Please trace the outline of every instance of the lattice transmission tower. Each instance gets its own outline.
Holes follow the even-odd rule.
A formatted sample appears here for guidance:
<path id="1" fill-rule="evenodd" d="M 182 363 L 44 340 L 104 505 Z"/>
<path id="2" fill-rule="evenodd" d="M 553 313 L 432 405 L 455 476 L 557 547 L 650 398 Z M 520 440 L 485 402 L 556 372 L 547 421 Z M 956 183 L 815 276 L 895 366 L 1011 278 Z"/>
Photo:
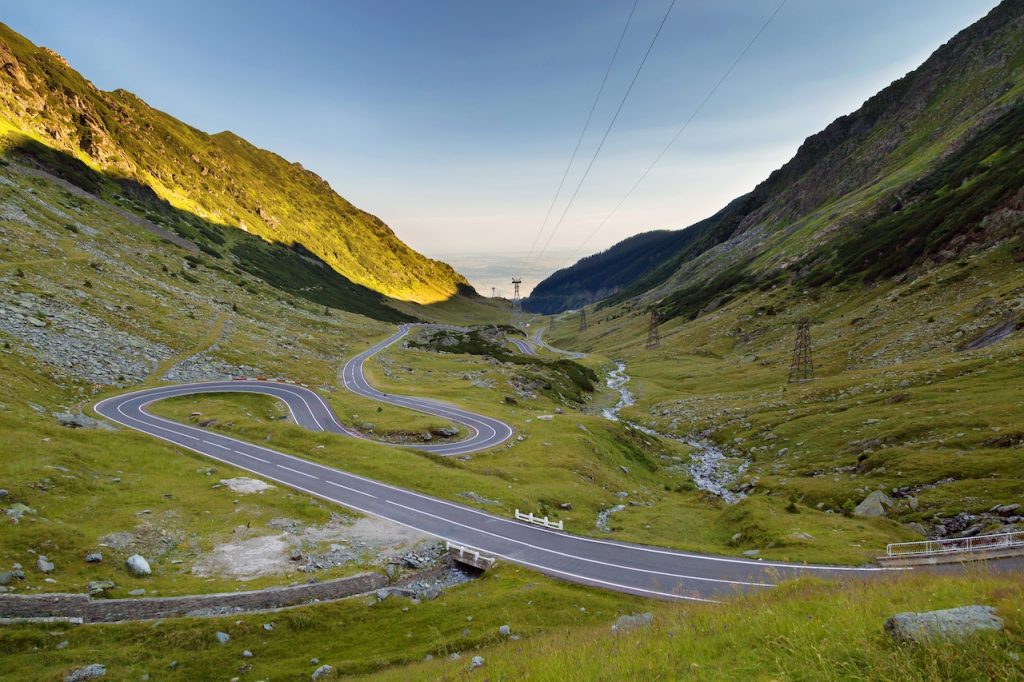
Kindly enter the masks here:
<path id="1" fill-rule="evenodd" d="M 585 309 L 581 307 L 580 312 L 580 317 L 579 330 L 581 333 L 587 330 L 588 327 L 587 322 Z"/>
<path id="2" fill-rule="evenodd" d="M 810 321 L 805 318 L 799 321 L 793 356 L 788 378 L 788 383 L 800 383 L 812 380 L 814 371 L 812 358 L 810 334 Z"/>
<path id="3" fill-rule="evenodd" d="M 522 312 L 522 306 L 520 296 L 520 289 L 521 279 L 513 277 L 512 281 L 513 287 L 513 292 L 511 316 L 510 324 L 515 327 L 516 319 L 516 314 Z"/>
<path id="4" fill-rule="evenodd" d="M 659 323 L 660 324 L 658 313 L 656 309 L 652 309 L 651 311 L 648 329 L 648 336 L 646 346 L 647 350 L 655 349 L 660 347 Z"/>

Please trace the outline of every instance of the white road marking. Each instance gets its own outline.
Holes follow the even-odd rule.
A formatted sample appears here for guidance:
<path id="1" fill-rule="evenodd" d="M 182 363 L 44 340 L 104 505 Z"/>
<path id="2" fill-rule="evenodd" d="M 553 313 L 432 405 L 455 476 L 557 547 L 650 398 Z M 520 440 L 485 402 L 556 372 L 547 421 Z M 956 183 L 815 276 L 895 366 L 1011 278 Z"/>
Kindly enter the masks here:
<path id="1" fill-rule="evenodd" d="M 238 450 L 231 450 L 236 453 L 264 463 L 270 463 L 269 461 L 242 451 Z"/>
<path id="2" fill-rule="evenodd" d="M 368 493 L 329 480 L 325 480 L 324 482 L 337 487 L 375 499 L 378 498 L 374 495 Z"/>
<path id="3" fill-rule="evenodd" d="M 276 466 L 283 469 L 311 478 L 318 480 L 320 480 L 318 477 L 308 473 L 289 467 L 279 464 L 276 465 Z"/>

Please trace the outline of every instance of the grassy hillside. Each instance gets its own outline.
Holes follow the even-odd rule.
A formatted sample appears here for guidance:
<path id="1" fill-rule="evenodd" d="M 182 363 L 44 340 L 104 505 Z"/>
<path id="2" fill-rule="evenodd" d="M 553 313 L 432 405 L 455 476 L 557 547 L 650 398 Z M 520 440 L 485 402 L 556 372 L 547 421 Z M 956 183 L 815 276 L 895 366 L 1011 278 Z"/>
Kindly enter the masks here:
<path id="1" fill-rule="evenodd" d="M 318 176 L 229 132 L 209 135 L 152 108 L 130 92 L 100 92 L 55 53 L 35 46 L 6 26 L 0 24 L 0 118 L 15 129 L 134 187 L 137 194 L 151 194 L 206 222 L 239 229 L 270 242 L 303 249 L 358 286 L 398 299 L 429 304 L 453 297 L 467 282 L 445 264 L 425 258 L 402 243 L 382 221 L 348 203 Z"/>
<path id="2" fill-rule="evenodd" d="M 605 297 L 604 306 L 639 298 L 648 306 L 658 302 L 662 317 L 693 316 L 747 290 L 793 283 L 806 288 L 857 275 L 871 279 L 900 275 L 909 269 L 925 267 L 937 257 L 946 260 L 974 244 L 994 241 L 1018 228 L 1020 219 L 999 213 L 1020 204 L 1019 141 L 1024 131 L 1019 110 L 1024 87 L 1024 2 L 1008 0 L 938 49 L 925 63 L 803 143 L 792 160 L 714 216 L 677 233 L 674 253 L 652 259 L 645 253 L 618 263 L 618 269 L 631 273 L 632 281 L 614 295 L 590 282 L 587 260 L 557 275 L 558 281 L 537 285 L 540 290 L 556 285 L 579 300 Z M 626 256 L 627 243 L 608 250 Z M 635 266 L 645 266 L 642 275 L 632 276 Z"/>

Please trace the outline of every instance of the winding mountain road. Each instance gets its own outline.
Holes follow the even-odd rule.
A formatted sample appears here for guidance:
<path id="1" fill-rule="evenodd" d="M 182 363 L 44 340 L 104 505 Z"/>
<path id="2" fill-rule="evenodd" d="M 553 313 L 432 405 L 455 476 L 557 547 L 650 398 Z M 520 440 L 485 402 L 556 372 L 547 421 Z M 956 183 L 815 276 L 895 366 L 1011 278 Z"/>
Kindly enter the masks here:
<path id="1" fill-rule="evenodd" d="M 94 405 L 96 412 L 112 421 L 287 486 L 365 513 L 378 516 L 435 536 L 569 581 L 651 597 L 712 602 L 737 592 L 771 588 L 777 581 L 808 574 L 827 576 L 860 576 L 887 569 L 801 565 L 698 554 L 579 536 L 558 532 L 383 483 L 198 427 L 155 416 L 145 408 L 160 399 L 204 393 L 246 392 L 273 396 L 286 404 L 295 422 L 308 429 L 358 437 L 364 436 L 340 423 L 321 395 L 303 386 L 278 381 L 238 380 L 175 385 L 140 390 L 108 398 Z M 371 356 L 401 339 L 410 327 L 402 326 L 395 334 L 347 361 L 341 372 L 343 386 L 360 396 L 450 419 L 468 428 L 471 436 L 457 443 L 416 445 L 418 449 L 446 455 L 474 452 L 499 445 L 512 437 L 512 428 L 503 422 L 438 401 L 388 394 L 370 386 L 362 368 Z"/>

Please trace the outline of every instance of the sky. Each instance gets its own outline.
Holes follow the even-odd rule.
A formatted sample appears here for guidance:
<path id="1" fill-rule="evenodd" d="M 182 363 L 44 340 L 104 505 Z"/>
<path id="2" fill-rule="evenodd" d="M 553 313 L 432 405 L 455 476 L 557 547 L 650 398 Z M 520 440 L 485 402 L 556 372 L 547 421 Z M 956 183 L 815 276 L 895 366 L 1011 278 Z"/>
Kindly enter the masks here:
<path id="1" fill-rule="evenodd" d="M 992 0 L 788 0 L 643 182 L 615 213 L 611 213 L 779 6 L 780 0 L 676 0 L 627 97 L 622 100 L 672 0 L 639 0 L 627 26 L 634 0 L 312 0 L 265 1 L 46 0 L 0 1 L 0 20 L 36 43 L 56 50 L 99 88 L 131 90 L 153 106 L 207 132 L 232 131 L 322 175 L 340 195 L 384 220 L 413 248 L 473 273 L 469 279 L 487 294 L 513 272 L 523 273 L 525 294 L 543 275 L 643 230 L 687 227 L 750 189 L 794 154 L 800 142 L 922 62 L 933 50 L 998 4 Z M 543 233 L 544 220 L 624 28 L 626 32 L 574 164 Z M 621 102 L 621 110 L 575 199 L 559 220 Z"/>

